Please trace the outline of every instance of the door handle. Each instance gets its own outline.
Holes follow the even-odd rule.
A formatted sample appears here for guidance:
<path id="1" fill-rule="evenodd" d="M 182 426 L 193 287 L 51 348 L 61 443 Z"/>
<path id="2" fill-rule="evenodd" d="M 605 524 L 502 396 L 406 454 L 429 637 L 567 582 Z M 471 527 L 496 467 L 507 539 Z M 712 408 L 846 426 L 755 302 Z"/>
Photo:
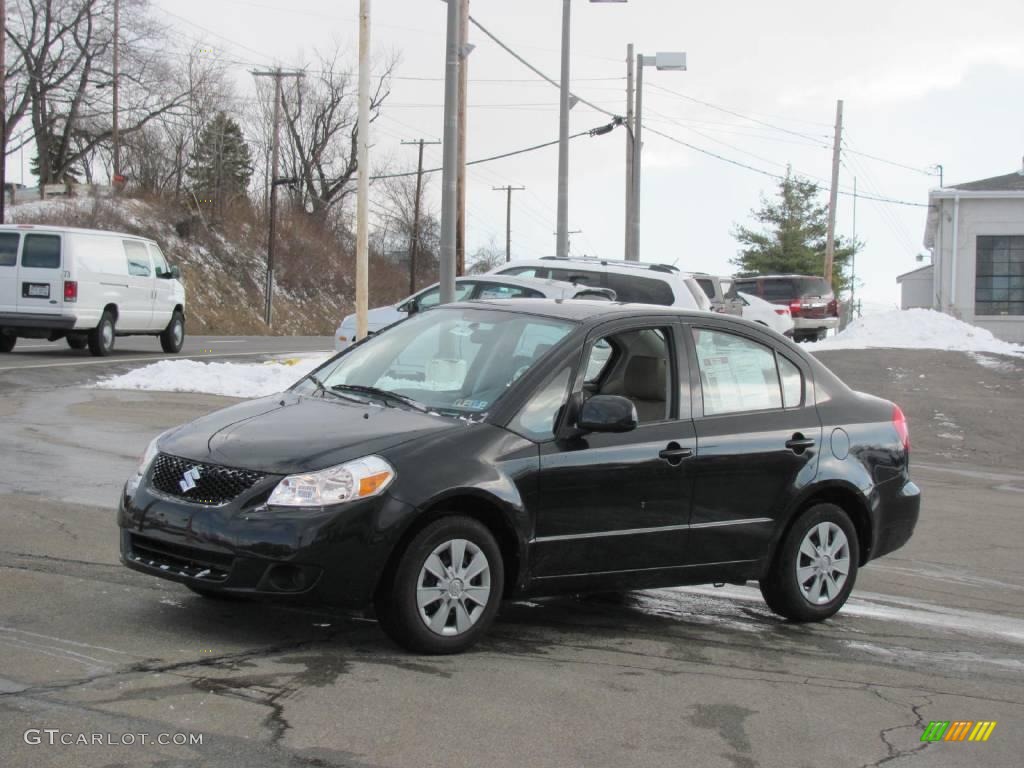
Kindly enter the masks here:
<path id="1" fill-rule="evenodd" d="M 666 461 L 671 465 L 675 466 L 681 463 L 685 459 L 693 456 L 693 449 L 681 447 L 678 443 L 673 441 L 668 444 L 665 449 L 659 452 L 659 458 Z"/>
<path id="2" fill-rule="evenodd" d="M 806 450 L 813 447 L 816 443 L 815 440 L 805 437 L 800 433 L 795 433 L 790 440 L 785 443 L 785 447 L 797 454 L 801 454 Z"/>

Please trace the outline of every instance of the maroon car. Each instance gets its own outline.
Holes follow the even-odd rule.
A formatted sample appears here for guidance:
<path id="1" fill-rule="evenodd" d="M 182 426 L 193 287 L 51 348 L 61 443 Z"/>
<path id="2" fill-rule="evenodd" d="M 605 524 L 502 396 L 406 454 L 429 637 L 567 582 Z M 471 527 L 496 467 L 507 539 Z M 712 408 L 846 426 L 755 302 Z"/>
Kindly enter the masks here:
<path id="1" fill-rule="evenodd" d="M 769 302 L 788 306 L 794 321 L 794 332 L 793 337 L 795 341 L 813 341 L 825 338 L 828 330 L 839 328 L 839 305 L 834 293 L 824 278 L 819 276 L 791 275 L 768 275 L 751 277 L 739 277 L 734 280 L 731 292 L 745 292 Z"/>

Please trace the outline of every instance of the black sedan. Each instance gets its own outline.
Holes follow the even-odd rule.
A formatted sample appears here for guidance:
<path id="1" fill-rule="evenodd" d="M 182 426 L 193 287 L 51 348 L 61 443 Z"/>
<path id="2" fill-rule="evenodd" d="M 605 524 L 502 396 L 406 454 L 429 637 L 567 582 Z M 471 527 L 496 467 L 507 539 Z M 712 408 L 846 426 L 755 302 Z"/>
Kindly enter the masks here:
<path id="1" fill-rule="evenodd" d="M 119 515 L 122 561 L 132 569 L 181 582 L 199 594 L 318 601 L 375 615 L 393 639 L 411 650 L 433 653 L 459 652 L 478 640 L 493 620 L 504 597 L 757 580 L 770 608 L 793 621 L 819 621 L 839 611 L 854 586 L 858 567 L 905 544 L 918 518 L 921 493 L 909 477 L 909 436 L 903 412 L 891 402 L 851 390 L 817 360 L 762 326 L 723 315 L 608 302 L 520 300 L 453 304 L 416 316 L 341 353 L 284 393 L 232 406 L 165 433 L 153 441 L 123 493 Z"/>

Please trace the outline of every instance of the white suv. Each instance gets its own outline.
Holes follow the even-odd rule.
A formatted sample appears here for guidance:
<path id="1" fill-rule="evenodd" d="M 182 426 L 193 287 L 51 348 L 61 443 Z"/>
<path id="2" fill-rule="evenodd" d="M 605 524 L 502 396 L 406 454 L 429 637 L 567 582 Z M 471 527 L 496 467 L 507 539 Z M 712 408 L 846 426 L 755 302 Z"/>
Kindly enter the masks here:
<path id="1" fill-rule="evenodd" d="M 671 265 L 589 258 L 575 258 L 543 257 L 538 259 L 517 260 L 494 269 L 490 274 L 513 275 L 528 278 L 552 279 L 614 290 L 618 301 L 680 307 L 711 311 L 711 302 L 693 276 Z"/>

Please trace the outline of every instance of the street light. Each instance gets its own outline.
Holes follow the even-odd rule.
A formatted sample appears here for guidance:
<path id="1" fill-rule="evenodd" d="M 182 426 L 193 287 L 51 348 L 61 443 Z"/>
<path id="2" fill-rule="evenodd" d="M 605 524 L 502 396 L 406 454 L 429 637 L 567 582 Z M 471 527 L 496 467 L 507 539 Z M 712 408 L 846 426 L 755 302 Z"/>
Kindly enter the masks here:
<path id="1" fill-rule="evenodd" d="M 639 261 L 640 234 L 639 225 L 641 178 L 643 70 L 645 66 L 652 66 L 661 71 L 687 71 L 687 56 L 685 52 L 660 52 L 653 56 L 636 55 L 636 90 L 635 99 L 636 103 L 634 125 L 632 136 L 633 162 L 633 173 L 632 184 L 627 186 L 627 218 L 629 223 L 630 235 L 626 256 L 626 260 Z"/>
<path id="2" fill-rule="evenodd" d="M 557 218 L 557 237 L 556 256 L 567 257 L 569 236 L 568 222 L 569 112 L 573 105 L 570 101 L 570 25 L 571 19 L 570 0 L 563 0 L 560 90 L 560 110 L 558 179 Z M 591 3 L 625 3 L 629 0 L 590 0 Z"/>

